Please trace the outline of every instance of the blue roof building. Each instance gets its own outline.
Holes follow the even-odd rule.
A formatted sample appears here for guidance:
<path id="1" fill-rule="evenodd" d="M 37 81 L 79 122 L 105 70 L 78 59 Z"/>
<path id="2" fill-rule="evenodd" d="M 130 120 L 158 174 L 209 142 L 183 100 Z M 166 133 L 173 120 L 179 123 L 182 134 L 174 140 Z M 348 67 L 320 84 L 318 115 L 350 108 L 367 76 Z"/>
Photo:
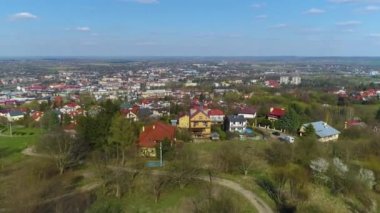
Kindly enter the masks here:
<path id="1" fill-rule="evenodd" d="M 308 125 L 312 125 L 314 127 L 316 135 L 318 136 L 318 140 L 321 142 L 337 141 L 341 132 L 332 127 L 326 123 L 322 121 L 317 121 L 319 122 L 315 122 L 304 124 L 303 124 L 300 130 L 301 136 L 304 131 L 304 130 Z"/>

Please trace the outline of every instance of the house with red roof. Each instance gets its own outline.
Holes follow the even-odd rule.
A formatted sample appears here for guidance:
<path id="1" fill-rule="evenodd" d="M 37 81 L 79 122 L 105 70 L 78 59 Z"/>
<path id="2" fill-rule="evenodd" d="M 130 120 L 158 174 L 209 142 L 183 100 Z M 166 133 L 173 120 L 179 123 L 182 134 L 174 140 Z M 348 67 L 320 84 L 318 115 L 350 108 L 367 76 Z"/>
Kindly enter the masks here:
<path id="1" fill-rule="evenodd" d="M 359 119 L 352 119 L 345 122 L 345 129 L 352 128 L 352 127 L 356 127 L 363 128 L 367 126 L 366 123 L 365 123 Z"/>
<path id="2" fill-rule="evenodd" d="M 269 88 L 279 88 L 280 86 L 280 85 L 279 81 L 275 80 L 268 80 L 266 81 L 265 82 L 265 86 Z"/>
<path id="3" fill-rule="evenodd" d="M 128 119 L 132 119 L 134 121 L 138 121 L 138 112 L 140 108 L 139 106 L 133 106 L 132 108 L 128 109 L 122 109 L 121 112 L 124 117 Z"/>
<path id="4" fill-rule="evenodd" d="M 273 120 L 274 121 L 280 119 L 285 115 L 286 111 L 284 108 L 281 108 L 271 107 L 269 112 L 267 116 L 269 120 Z"/>
<path id="5" fill-rule="evenodd" d="M 175 127 L 168 124 L 163 123 L 163 122 L 158 121 L 152 124 L 153 125 L 144 126 L 142 131 L 139 136 L 138 147 L 139 145 L 140 151 L 142 156 L 149 157 L 155 157 L 157 156 L 156 149 L 157 145 L 161 142 L 165 140 L 170 140 L 172 143 L 175 142 L 176 131 Z"/>
<path id="6" fill-rule="evenodd" d="M 44 114 L 42 111 L 33 111 L 35 112 L 32 112 L 31 111 L 30 116 L 34 121 L 39 122 L 40 120 Z"/>
<path id="7" fill-rule="evenodd" d="M 59 111 L 63 114 L 69 115 L 71 119 L 73 119 L 78 116 L 86 114 L 85 113 L 85 112 L 78 104 L 74 102 L 70 102 L 62 107 Z"/>
<path id="8" fill-rule="evenodd" d="M 211 120 L 212 124 L 222 124 L 224 122 L 225 114 L 222 110 L 216 109 L 212 109 L 208 111 L 208 115 Z"/>
<path id="9" fill-rule="evenodd" d="M 257 110 L 255 108 L 246 106 L 247 107 L 241 107 L 238 111 L 238 115 L 239 115 L 243 116 L 246 119 L 252 119 L 256 118 L 257 114 Z"/>

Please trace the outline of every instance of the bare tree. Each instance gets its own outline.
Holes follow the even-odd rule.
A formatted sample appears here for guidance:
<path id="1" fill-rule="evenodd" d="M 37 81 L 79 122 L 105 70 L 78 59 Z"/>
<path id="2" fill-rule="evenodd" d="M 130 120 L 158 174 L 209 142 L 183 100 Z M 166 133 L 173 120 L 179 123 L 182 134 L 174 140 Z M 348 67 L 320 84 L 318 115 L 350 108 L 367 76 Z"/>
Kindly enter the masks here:
<path id="1" fill-rule="evenodd" d="M 37 148 L 41 151 L 46 153 L 50 155 L 55 161 L 56 166 L 58 169 L 60 174 L 62 175 L 66 169 L 79 163 L 79 161 L 83 156 L 80 149 L 80 143 L 75 140 L 70 134 L 66 133 L 62 130 L 57 130 L 57 131 L 46 133 L 42 138 Z"/>
<path id="2" fill-rule="evenodd" d="M 177 183 L 180 187 L 182 189 L 187 185 L 195 181 L 196 177 L 199 173 L 198 163 L 198 157 L 197 153 L 188 149 L 185 149 L 185 147 L 183 147 L 177 150 L 176 149 L 175 158 L 170 168 L 170 172 L 173 178 L 173 182 Z"/>
<path id="3" fill-rule="evenodd" d="M 153 193 L 155 197 L 155 203 L 158 203 L 159 200 L 163 191 L 173 182 L 173 178 L 171 176 L 165 175 L 154 175 L 152 178 L 152 183 Z"/>

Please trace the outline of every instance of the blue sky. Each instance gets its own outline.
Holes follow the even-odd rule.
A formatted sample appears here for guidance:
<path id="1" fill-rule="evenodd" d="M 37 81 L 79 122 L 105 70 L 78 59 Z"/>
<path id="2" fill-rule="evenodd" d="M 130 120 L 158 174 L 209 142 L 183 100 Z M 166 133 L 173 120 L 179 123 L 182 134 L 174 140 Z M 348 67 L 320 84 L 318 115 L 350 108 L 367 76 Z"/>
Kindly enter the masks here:
<path id="1" fill-rule="evenodd" d="M 380 56 L 380 0 L 264 0 L 260 1 L 240 0 L 0 0 L 0 56 L 281 56 L 285 55 L 300 56 Z"/>

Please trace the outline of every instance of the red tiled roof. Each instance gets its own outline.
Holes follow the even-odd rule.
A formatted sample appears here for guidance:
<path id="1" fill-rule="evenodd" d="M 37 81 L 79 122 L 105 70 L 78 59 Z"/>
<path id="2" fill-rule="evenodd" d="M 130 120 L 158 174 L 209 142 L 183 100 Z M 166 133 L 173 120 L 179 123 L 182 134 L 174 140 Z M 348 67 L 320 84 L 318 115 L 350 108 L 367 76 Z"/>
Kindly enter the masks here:
<path id="1" fill-rule="evenodd" d="M 122 109 L 121 112 L 123 115 L 126 115 L 130 113 L 131 112 L 136 115 L 137 115 L 138 111 L 139 111 L 140 107 L 136 106 L 133 106 L 132 109 Z"/>
<path id="2" fill-rule="evenodd" d="M 31 118 L 34 120 L 36 120 L 42 117 L 43 116 L 43 112 L 39 111 L 36 111 L 32 113 Z"/>
<path id="3" fill-rule="evenodd" d="M 225 113 L 221 110 L 217 109 L 211 109 L 210 111 L 209 109 L 208 116 L 223 116 L 224 114 Z"/>
<path id="4" fill-rule="evenodd" d="M 281 108 L 271 108 L 270 111 L 269 115 L 272 116 L 279 117 L 283 117 L 285 114 L 285 109 Z"/>
<path id="5" fill-rule="evenodd" d="M 75 107 L 79 106 L 79 105 L 73 102 L 66 104 L 65 106 L 72 108 L 76 108 Z"/>
<path id="6" fill-rule="evenodd" d="M 239 114 L 252 114 L 252 115 L 256 114 L 256 109 L 251 107 L 242 107 L 241 109 L 240 107 Z"/>
<path id="7" fill-rule="evenodd" d="M 350 120 L 346 122 L 346 123 L 348 127 L 358 126 L 362 126 L 364 125 L 365 127 L 365 123 L 359 120 L 358 120 L 352 119 L 354 120 Z"/>
<path id="8" fill-rule="evenodd" d="M 144 127 L 144 131 L 140 133 L 139 140 L 139 146 L 142 147 L 152 148 L 156 146 L 156 143 L 165 139 L 174 140 L 175 136 L 175 127 L 172 126 L 158 121 L 152 125 Z"/>

